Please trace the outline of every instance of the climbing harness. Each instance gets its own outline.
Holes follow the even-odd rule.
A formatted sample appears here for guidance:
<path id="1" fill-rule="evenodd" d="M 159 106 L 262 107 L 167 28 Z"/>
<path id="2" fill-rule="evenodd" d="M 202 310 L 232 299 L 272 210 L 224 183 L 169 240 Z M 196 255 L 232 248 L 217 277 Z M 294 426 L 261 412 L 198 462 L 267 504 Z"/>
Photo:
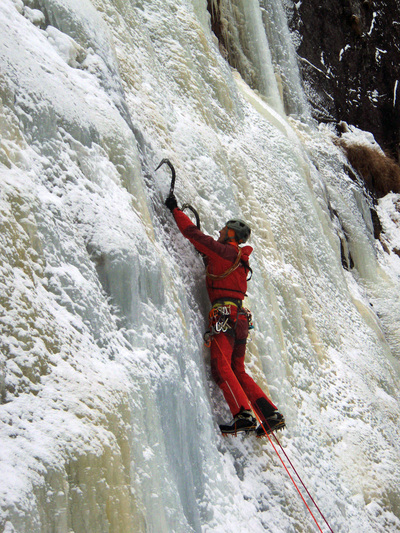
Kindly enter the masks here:
<path id="1" fill-rule="evenodd" d="M 210 347 L 212 338 L 213 336 L 218 334 L 221 332 L 225 333 L 230 331 L 235 332 L 237 321 L 240 315 L 244 315 L 247 320 L 249 330 L 254 329 L 254 327 L 251 310 L 242 306 L 242 300 L 230 299 L 231 300 L 219 299 L 214 302 L 209 314 L 209 329 L 203 334 L 204 342 L 206 347 Z M 232 319 L 231 314 L 231 306 L 237 308 L 237 315 L 235 320 Z"/>
<path id="2" fill-rule="evenodd" d="M 215 304 L 211 309 L 209 315 L 209 329 L 205 332 L 203 337 L 206 346 L 209 347 L 211 344 L 211 340 L 213 336 L 222 332 L 224 333 L 233 328 L 234 324 L 231 319 L 231 305 L 236 305 L 232 302 L 228 302 Z"/>
<path id="3" fill-rule="evenodd" d="M 254 324 L 252 314 L 250 310 L 248 308 L 242 307 L 241 312 L 241 314 L 247 315 L 246 316 L 248 324 L 248 329 L 250 330 L 254 329 Z"/>
<path id="4" fill-rule="evenodd" d="M 174 196 L 174 192 L 176 177 L 176 172 L 174 167 L 168 158 L 163 158 L 160 163 L 155 170 L 156 172 L 164 163 L 170 168 L 172 175 L 169 193 L 168 198 Z M 200 219 L 199 215 L 197 211 L 194 207 L 187 203 L 182 205 L 181 210 L 189 209 L 194 214 L 196 221 L 196 225 L 199 230 L 200 228 Z"/>

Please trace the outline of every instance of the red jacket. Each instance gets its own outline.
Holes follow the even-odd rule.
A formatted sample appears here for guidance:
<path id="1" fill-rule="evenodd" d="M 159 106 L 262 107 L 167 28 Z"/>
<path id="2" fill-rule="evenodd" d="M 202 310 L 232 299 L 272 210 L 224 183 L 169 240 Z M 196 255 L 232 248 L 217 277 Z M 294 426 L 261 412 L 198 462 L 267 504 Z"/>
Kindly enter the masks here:
<path id="1" fill-rule="evenodd" d="M 239 250 L 239 246 L 235 243 L 224 244 L 219 242 L 210 236 L 206 235 L 197 228 L 192 222 L 179 208 L 174 208 L 173 215 L 180 231 L 194 246 L 197 250 L 206 256 L 206 265 L 210 274 L 216 275 L 220 275 L 227 271 L 235 262 L 238 256 Z M 211 302 L 221 298 L 227 299 L 231 298 L 243 300 L 246 294 L 247 286 L 248 263 L 249 257 L 253 249 L 249 246 L 245 246 L 241 248 L 242 252 L 239 265 L 233 272 L 223 279 L 214 280 L 207 277 L 206 282 L 207 291 Z"/>

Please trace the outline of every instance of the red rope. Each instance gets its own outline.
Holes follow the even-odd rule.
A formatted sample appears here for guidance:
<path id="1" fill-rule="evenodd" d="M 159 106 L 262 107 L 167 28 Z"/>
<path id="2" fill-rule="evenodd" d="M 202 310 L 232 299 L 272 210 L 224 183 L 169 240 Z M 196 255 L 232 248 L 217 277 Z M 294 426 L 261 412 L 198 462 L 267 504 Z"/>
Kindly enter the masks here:
<path id="1" fill-rule="evenodd" d="M 323 532 L 310 508 L 303 496 L 295 481 L 289 471 L 273 442 L 265 427 L 255 409 L 253 407 L 253 411 L 259 423 L 263 429 L 273 448 L 278 457 L 297 491 L 315 523 L 321 533 Z M 293 465 L 288 456 L 281 445 L 274 432 L 272 432 L 275 439 L 289 463 L 311 500 L 319 512 L 321 516 L 327 525 L 331 533 L 334 533 L 329 524 L 320 510 L 318 506 L 310 494 L 304 483 L 297 472 Z M 215 337 L 213 339 L 222 355 L 226 360 L 226 357 L 219 345 Z M 250 405 L 252 404 L 248 399 Z M 265 423 L 270 427 L 269 426 L 268 422 Z"/>
<path id="2" fill-rule="evenodd" d="M 273 435 L 281 450 L 285 456 L 291 467 L 295 473 L 300 482 L 307 493 L 307 494 L 325 522 L 329 529 L 331 533 L 334 533 L 328 522 L 315 501 L 308 490 L 297 471 L 291 461 L 274 432 Z"/>
<path id="3" fill-rule="evenodd" d="M 318 528 L 321 533 L 323 532 L 309 506 L 305 500 L 302 494 L 293 478 L 278 451 L 275 446 L 270 436 L 267 432 L 258 415 L 253 408 L 253 411 L 258 421 L 261 425 L 274 450 L 281 462 L 283 466 L 290 478 L 293 484 L 310 514 Z M 276 439 L 275 435 L 274 436 Z"/>

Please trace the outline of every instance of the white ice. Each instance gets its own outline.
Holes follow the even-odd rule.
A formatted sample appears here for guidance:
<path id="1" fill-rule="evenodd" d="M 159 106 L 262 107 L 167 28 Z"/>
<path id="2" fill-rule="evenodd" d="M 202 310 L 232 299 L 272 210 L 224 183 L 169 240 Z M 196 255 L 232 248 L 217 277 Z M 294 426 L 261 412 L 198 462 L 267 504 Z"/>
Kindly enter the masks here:
<path id="1" fill-rule="evenodd" d="M 253 91 L 222 57 L 211 29 L 205 0 L 43 0 L 39 2 L 2 0 L 0 8 L 0 399 L 0 528 L 8 533 L 197 532 L 312 532 L 318 530 L 269 442 L 246 437 L 222 439 L 217 425 L 231 417 L 223 398 L 210 376 L 209 355 L 202 341 L 208 309 L 202 260 L 178 231 L 163 203 L 169 188 L 168 168 L 153 171 L 164 156 L 170 158 L 177 171 L 176 193 L 180 203 L 189 202 L 199 211 L 204 232 L 214 235 L 232 215 L 247 219 L 252 228 L 253 271 L 247 304 L 253 311 L 256 328 L 248 347 L 247 367 L 286 416 L 287 430 L 278 439 L 335 532 L 370 533 L 400 531 L 399 366 L 399 259 L 398 197 L 390 195 L 377 206 L 385 232 L 386 249 L 374 239 L 368 196 L 346 173 L 346 160 L 332 141 L 334 132 L 314 124 L 309 117 L 281 9 L 271 18 L 254 3 L 251 14 L 257 33 L 245 19 L 246 39 L 235 44 L 251 43 L 254 75 L 269 83 L 267 72 L 273 72 L 272 95 Z M 278 33 L 285 44 L 284 63 L 273 52 Z M 355 264 L 351 272 L 342 268 L 341 246 Z M 373 142 L 369 134 L 350 128 L 347 135 Z M 327 528 L 316 510 L 312 509 L 324 532 Z M 230 1 L 234 9 L 243 8 L 243 1 Z M 290 119 L 282 110 L 289 105 Z M 287 86 L 281 91 L 277 79 Z"/>

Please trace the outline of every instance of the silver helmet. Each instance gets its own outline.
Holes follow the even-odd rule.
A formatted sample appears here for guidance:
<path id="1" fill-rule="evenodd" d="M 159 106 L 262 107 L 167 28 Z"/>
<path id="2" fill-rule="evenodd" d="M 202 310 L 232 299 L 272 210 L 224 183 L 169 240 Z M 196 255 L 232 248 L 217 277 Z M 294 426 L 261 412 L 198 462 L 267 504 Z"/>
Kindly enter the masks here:
<path id="1" fill-rule="evenodd" d="M 226 222 L 226 227 L 235 231 L 236 239 L 238 243 L 245 243 L 249 239 L 251 232 L 250 227 L 243 221 L 239 219 L 233 219 Z"/>

